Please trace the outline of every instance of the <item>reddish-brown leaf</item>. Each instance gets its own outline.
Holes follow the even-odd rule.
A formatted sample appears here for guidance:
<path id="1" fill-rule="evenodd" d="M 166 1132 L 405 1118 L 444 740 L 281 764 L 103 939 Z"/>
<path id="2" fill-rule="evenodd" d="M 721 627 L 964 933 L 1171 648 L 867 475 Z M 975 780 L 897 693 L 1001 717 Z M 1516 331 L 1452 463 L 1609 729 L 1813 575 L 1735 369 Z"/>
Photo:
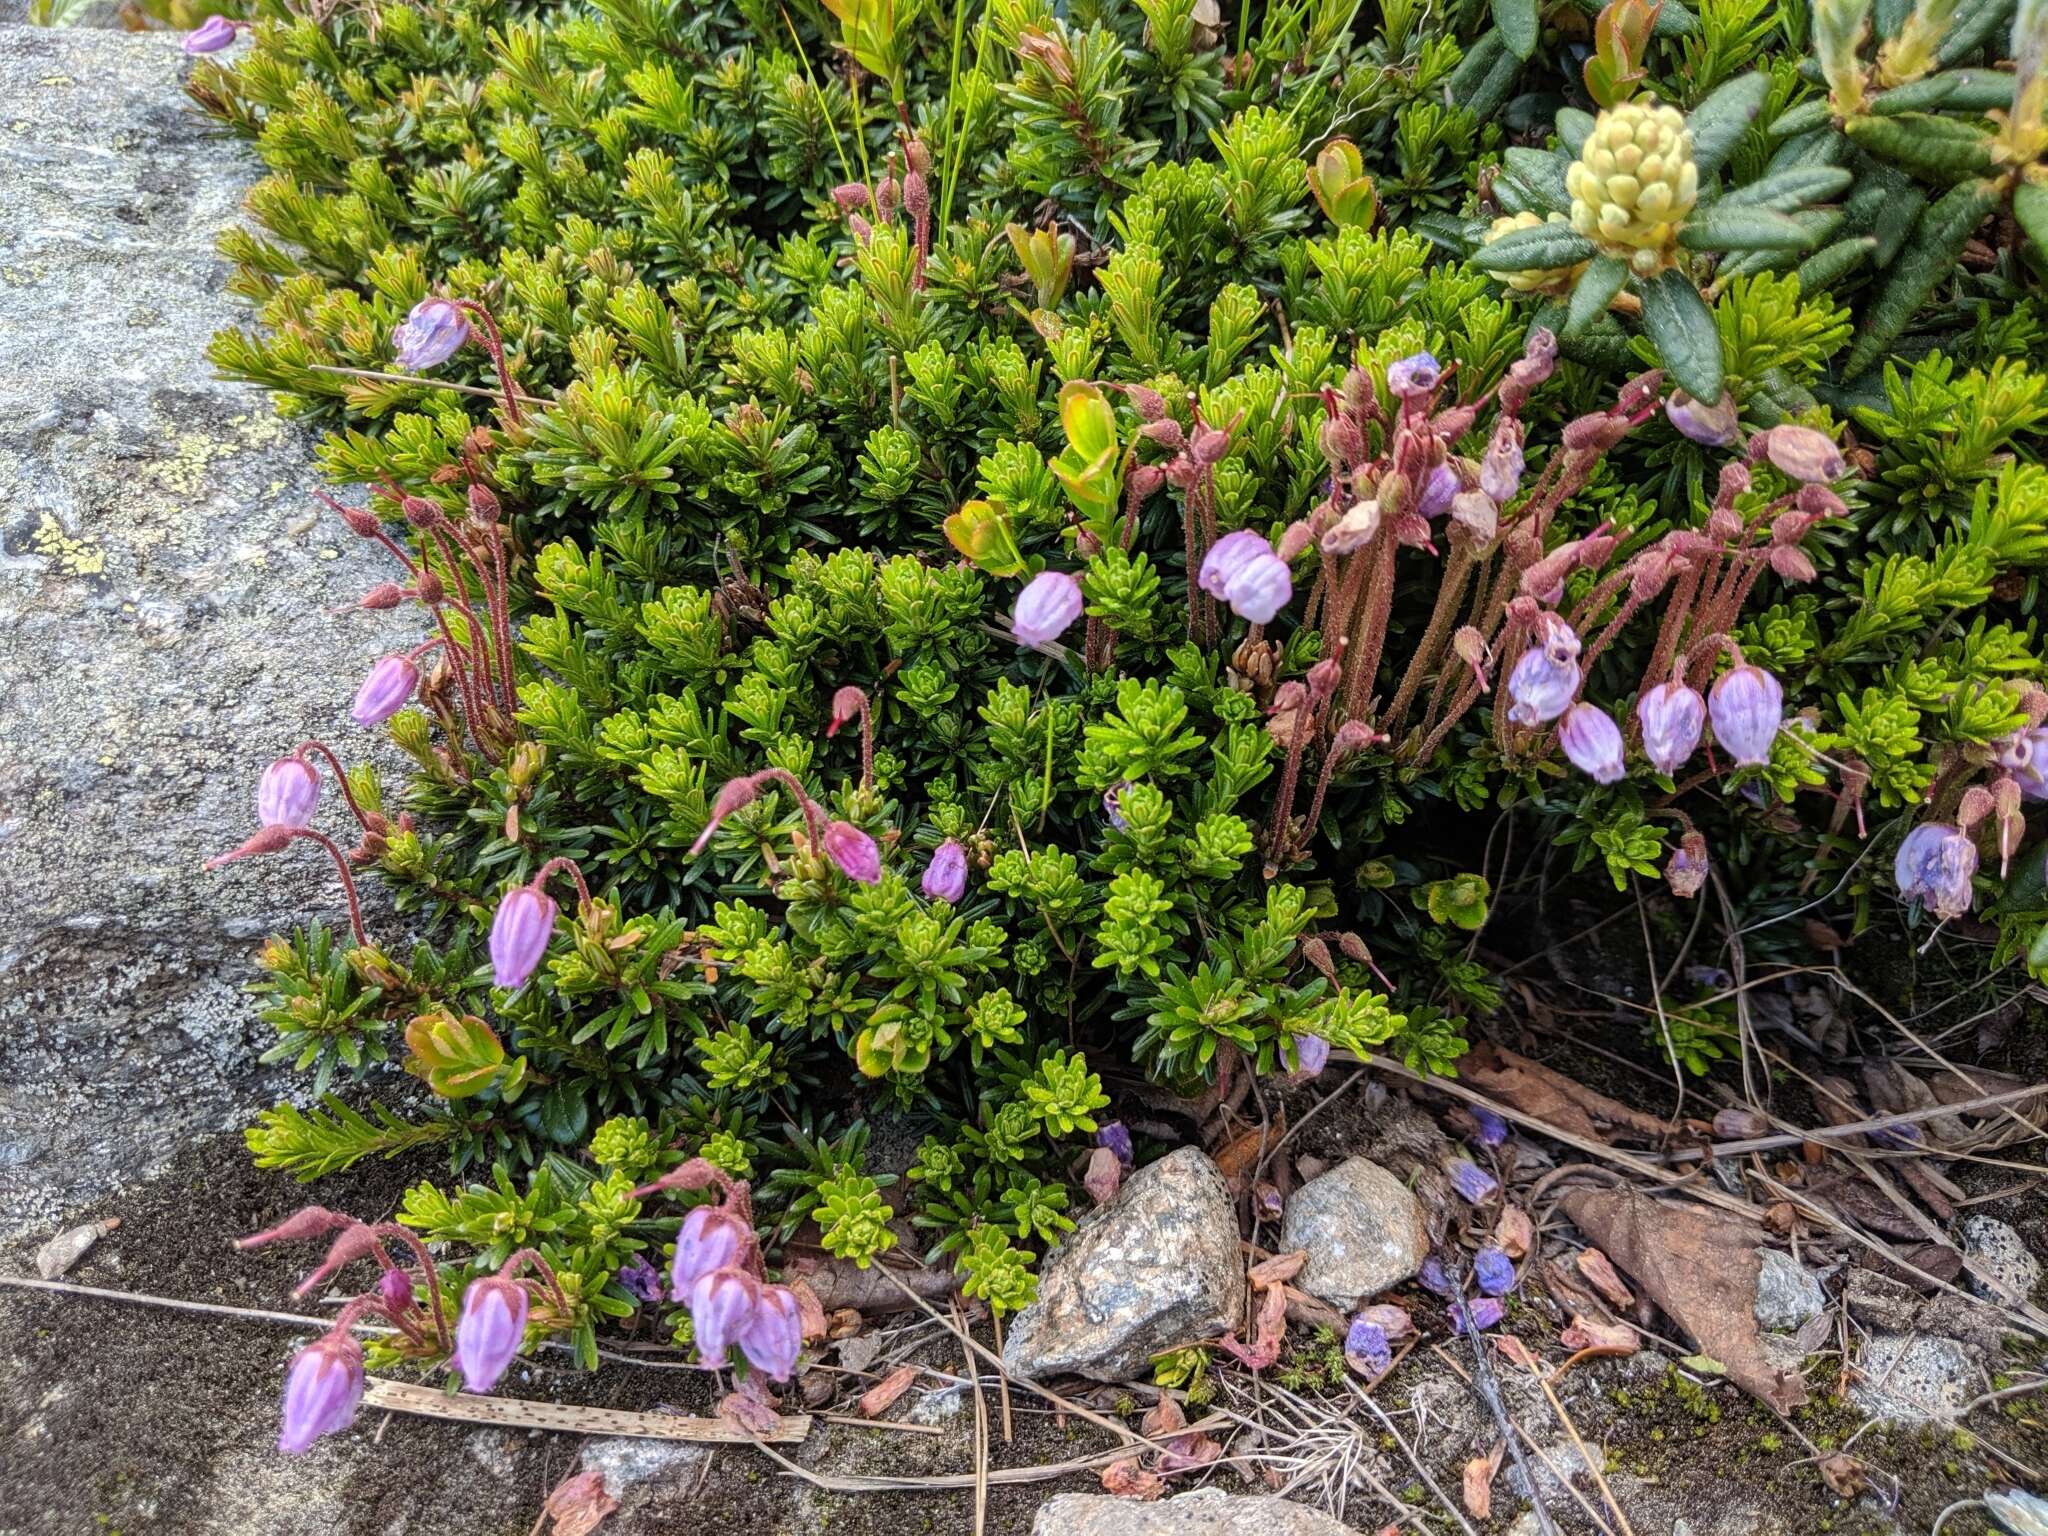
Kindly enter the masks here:
<path id="1" fill-rule="evenodd" d="M 807 1280 L 799 1276 L 788 1281 L 788 1288 L 797 1301 L 803 1340 L 807 1344 L 825 1338 L 828 1330 L 827 1316 L 818 1296 Z"/>
<path id="2" fill-rule="evenodd" d="M 1518 1206 L 1510 1204 L 1504 1206 L 1496 1225 L 1495 1242 L 1510 1258 L 1519 1262 L 1533 1249 L 1535 1242 L 1534 1228 L 1530 1216 Z"/>
<path id="3" fill-rule="evenodd" d="M 1634 1306 L 1634 1294 L 1616 1271 L 1606 1255 L 1597 1249 L 1588 1248 L 1577 1253 L 1576 1264 L 1581 1274 L 1609 1304 L 1619 1311 Z"/>
<path id="4" fill-rule="evenodd" d="M 551 1519 L 550 1536 L 588 1536 L 620 1505 L 609 1493 L 601 1473 L 586 1469 L 568 1478 L 549 1493 L 543 1504 L 543 1510 Z"/>
<path id="5" fill-rule="evenodd" d="M 1120 1188 L 1122 1173 L 1121 1163 L 1116 1153 L 1108 1147 L 1097 1147 L 1091 1153 L 1083 1179 L 1084 1186 L 1094 1204 L 1103 1205 L 1114 1199 Z"/>
<path id="6" fill-rule="evenodd" d="M 1157 1500 L 1165 1493 L 1166 1485 L 1162 1478 L 1142 1467 L 1136 1456 L 1114 1460 L 1102 1469 L 1100 1480 L 1105 1491 L 1117 1497 L 1143 1501 Z"/>
<path id="7" fill-rule="evenodd" d="M 1475 1520 L 1487 1521 L 1491 1514 L 1491 1484 L 1499 1468 L 1504 1446 L 1497 1446 L 1490 1455 L 1471 1458 L 1464 1466 L 1462 1496 L 1467 1513 Z"/>
<path id="8" fill-rule="evenodd" d="M 917 1378 L 918 1366 L 906 1364 L 898 1367 L 879 1383 L 863 1394 L 857 1401 L 857 1411 L 861 1417 L 878 1418 L 899 1400 Z"/>
<path id="9" fill-rule="evenodd" d="M 1640 1348 L 1638 1338 L 1633 1329 L 1621 1324 L 1610 1324 L 1588 1319 L 1575 1313 L 1570 1323 L 1560 1334 L 1560 1344 L 1576 1353 L 1619 1356 L 1633 1355 Z"/>
<path id="10" fill-rule="evenodd" d="M 1292 1280 L 1306 1264 L 1308 1255 L 1306 1250 L 1297 1250 L 1292 1252 L 1275 1255 L 1253 1266 L 1248 1273 L 1248 1280 L 1254 1288 L 1262 1289 Z"/>

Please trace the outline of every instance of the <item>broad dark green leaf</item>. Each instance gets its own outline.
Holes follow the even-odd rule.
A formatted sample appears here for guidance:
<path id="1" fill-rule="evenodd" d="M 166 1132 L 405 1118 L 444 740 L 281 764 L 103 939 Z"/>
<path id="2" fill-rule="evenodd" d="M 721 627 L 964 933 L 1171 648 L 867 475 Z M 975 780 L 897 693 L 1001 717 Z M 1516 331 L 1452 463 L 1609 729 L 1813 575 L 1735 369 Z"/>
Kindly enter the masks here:
<path id="1" fill-rule="evenodd" d="M 1620 257 L 1602 256 L 1589 263 L 1571 293 L 1565 328 L 1566 334 L 1576 334 L 1595 318 L 1604 313 L 1629 276 L 1627 265 Z"/>
<path id="2" fill-rule="evenodd" d="M 1591 258 L 1595 253 L 1594 244 L 1563 223 L 1512 231 L 1481 247 L 1471 258 L 1474 264 L 1487 271 L 1508 272 L 1567 266 Z"/>
<path id="3" fill-rule="evenodd" d="M 1684 391 L 1703 401 L 1719 400 L 1723 387 L 1723 366 L 1720 336 L 1712 315 L 1688 276 L 1674 268 L 1639 286 L 1642 297 L 1644 329 L 1667 372 Z"/>
<path id="4" fill-rule="evenodd" d="M 1767 76 L 1754 72 L 1727 82 L 1709 95 L 1686 119 L 1693 138 L 1693 156 L 1701 182 L 1709 180 L 1720 168 L 1761 109 L 1768 87 Z"/>

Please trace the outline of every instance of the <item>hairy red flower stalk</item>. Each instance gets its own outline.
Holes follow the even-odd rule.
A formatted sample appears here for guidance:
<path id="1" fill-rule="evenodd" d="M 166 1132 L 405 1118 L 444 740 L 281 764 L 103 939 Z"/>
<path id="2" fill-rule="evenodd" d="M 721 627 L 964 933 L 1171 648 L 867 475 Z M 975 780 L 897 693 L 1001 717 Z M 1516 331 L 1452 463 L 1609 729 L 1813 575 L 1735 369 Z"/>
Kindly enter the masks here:
<path id="1" fill-rule="evenodd" d="M 824 829 L 822 809 L 812 798 L 801 783 L 788 770 L 778 767 L 769 767 L 758 772 L 753 777 L 771 779 L 786 786 L 796 798 L 805 818 L 808 841 L 813 850 L 822 849 Z"/>
<path id="2" fill-rule="evenodd" d="M 831 703 L 831 717 L 826 731 L 827 739 L 832 738 L 843 725 L 858 717 L 861 732 L 862 790 L 873 789 L 873 734 L 871 705 L 867 694 L 862 689 L 849 685 L 840 687 L 834 694 Z M 1088 646 L 1092 652 L 1094 645 L 1093 628 L 1095 621 L 1091 619 Z"/>
<path id="3" fill-rule="evenodd" d="M 1347 721 L 1336 733 L 1325 751 L 1313 797 L 1303 821 L 1299 851 L 1306 852 L 1308 841 L 1313 837 L 1335 768 L 1341 760 L 1367 748 L 1375 742 L 1388 739 L 1357 721 Z"/>
<path id="4" fill-rule="evenodd" d="M 349 864 L 341 849 L 326 835 L 309 828 L 274 825 L 262 829 L 234 850 L 207 860 L 205 866 L 209 870 L 245 857 L 279 852 L 295 839 L 307 839 L 315 842 L 327 851 L 340 874 L 349 910 L 352 929 L 358 948 L 370 945 L 362 922 L 360 902 Z"/>
<path id="5" fill-rule="evenodd" d="M 1450 553 L 1440 580 L 1438 592 L 1427 627 L 1411 655 L 1409 663 L 1386 714 L 1384 724 L 1389 733 L 1399 729 L 1424 678 L 1435 666 L 1455 624 L 1457 608 L 1476 560 L 1470 538 L 1455 528 L 1450 536 Z"/>
<path id="6" fill-rule="evenodd" d="M 516 427 L 522 424 L 523 419 L 511 373 L 506 358 L 502 337 L 494 318 L 484 306 L 472 300 L 460 299 L 454 301 L 458 307 L 480 320 L 484 333 L 481 343 L 490 355 L 496 368 L 503 394 L 508 425 Z"/>
<path id="7" fill-rule="evenodd" d="M 381 834 L 388 830 L 389 822 L 380 815 L 373 820 L 370 814 L 365 812 L 356 799 L 343 766 L 337 756 L 328 745 L 317 739 L 308 739 L 297 746 L 291 755 L 302 759 L 308 751 L 317 752 L 325 758 L 330 767 L 338 788 L 349 810 L 364 832 Z"/>
<path id="8" fill-rule="evenodd" d="M 1374 550 L 1363 552 L 1372 562 L 1362 616 L 1352 630 L 1346 656 L 1347 679 L 1344 712 L 1348 719 L 1362 719 L 1370 709 L 1378 665 L 1383 651 L 1394 595 L 1394 566 L 1398 545 L 1390 530 L 1383 527 Z"/>
<path id="9" fill-rule="evenodd" d="M 422 530 L 434 543 L 450 575 L 443 589 L 464 620 L 470 644 L 463 653 L 466 664 L 478 672 L 477 693 L 491 692 L 498 668 L 486 647 L 495 640 L 495 628 L 487 629 L 479 623 L 464 586 L 461 563 L 457 560 L 448 533 L 449 526 L 444 517 Z M 452 638 L 449 647 L 454 651 Z"/>
<path id="10" fill-rule="evenodd" d="M 395 1223 L 382 1223 L 373 1229 L 379 1235 L 397 1239 L 409 1249 L 422 1271 L 429 1291 L 430 1303 L 428 1309 L 437 1339 L 444 1352 L 452 1348 L 443 1311 L 442 1294 L 437 1268 L 424 1242 L 411 1230 Z"/>
<path id="11" fill-rule="evenodd" d="M 1645 685 L 1661 680 L 1671 671 L 1702 576 L 1701 566 L 1697 560 L 1688 560 L 1678 577 L 1676 586 L 1667 604 L 1649 664 L 1644 673 Z"/>
<path id="12" fill-rule="evenodd" d="M 416 574 L 416 566 L 410 554 L 389 535 L 376 515 L 363 509 L 348 507 L 324 491 L 316 489 L 313 493 L 316 498 L 341 517 L 352 532 L 382 544 L 399 560 L 409 574 Z"/>
<path id="13" fill-rule="evenodd" d="M 483 705 L 476 692 L 472 666 L 464 663 L 465 653 L 456 640 L 442 610 L 436 607 L 434 615 L 452 672 L 463 697 L 465 718 L 461 729 L 456 729 L 444 715 L 443 724 L 451 740 L 459 742 L 466 733 L 479 752 L 494 764 L 499 760 L 487 747 L 484 740 Z"/>
<path id="14" fill-rule="evenodd" d="M 574 859 L 564 856 L 558 856 L 550 859 L 543 864 L 529 883 L 536 890 L 540 889 L 551 875 L 559 871 L 567 871 L 571 877 L 579 896 L 580 906 L 586 909 L 594 905 L 593 898 L 580 867 Z"/>
<path id="15" fill-rule="evenodd" d="M 1269 851 L 1266 879 L 1276 877 L 1291 837 L 1291 818 L 1300 765 L 1307 741 L 1314 735 L 1323 701 L 1311 702 L 1308 691 L 1300 682 L 1290 681 L 1282 686 L 1275 695 L 1273 709 L 1274 715 L 1287 717 L 1290 722 L 1286 757 L 1266 840 Z"/>
<path id="16" fill-rule="evenodd" d="M 566 1320 L 572 1315 L 573 1310 L 554 1270 L 536 1249 L 524 1248 L 511 1254 L 497 1272 L 498 1279 L 511 1280 L 522 1267 L 533 1267 L 539 1271 L 560 1317 Z"/>

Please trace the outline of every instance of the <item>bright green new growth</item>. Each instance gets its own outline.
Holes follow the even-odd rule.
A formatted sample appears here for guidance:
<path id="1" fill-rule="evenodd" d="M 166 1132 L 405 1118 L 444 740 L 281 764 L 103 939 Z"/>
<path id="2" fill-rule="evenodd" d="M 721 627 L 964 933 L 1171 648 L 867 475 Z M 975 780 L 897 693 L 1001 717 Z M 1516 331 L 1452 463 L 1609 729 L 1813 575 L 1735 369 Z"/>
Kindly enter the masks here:
<path id="1" fill-rule="evenodd" d="M 519 741 L 498 762 L 460 747 L 445 691 L 390 723 L 414 770 L 403 787 L 358 773 L 360 798 L 397 818 L 373 865 L 423 934 L 406 958 L 311 931 L 270 946 L 262 992 L 277 1056 L 330 1077 L 401 1055 L 432 1096 L 426 1111 L 276 1110 L 249 1134 L 261 1160 L 305 1177 L 430 1143 L 493 1183 L 409 1197 L 407 1223 L 448 1241 L 537 1243 L 596 1317 L 625 1315 L 615 1267 L 665 1234 L 620 1193 L 695 1154 L 755 1181 L 766 1222 L 864 1266 L 910 1225 L 999 1312 L 1029 1300 L 1032 1255 L 1070 1226 L 1068 1171 L 1133 1065 L 1182 1090 L 1292 1068 L 1303 1036 L 1453 1072 L 1470 1024 L 1499 1004 L 1495 917 L 1572 872 L 1630 901 L 1697 825 L 1739 922 L 1764 927 L 1840 881 L 1854 922 L 1897 922 L 1883 872 L 1897 835 L 2029 720 L 2040 666 L 2031 609 L 2048 551 L 2039 253 L 1956 204 L 1942 218 L 1984 257 L 1898 289 L 1948 195 L 1900 200 L 1902 169 L 1833 123 L 1819 86 L 1719 3 L 1644 33 L 1644 85 L 1684 118 L 1695 196 L 1648 245 L 1572 228 L 1572 176 L 1597 119 L 1568 106 L 1555 148 L 1506 140 L 1507 102 L 1578 87 L 1462 5 L 1443 24 L 1321 0 L 1245 8 L 1241 58 L 1188 0 L 967 10 L 613 0 L 551 8 L 458 0 L 262 21 L 246 61 L 198 68 L 194 95 L 256 142 L 272 171 L 224 244 L 259 323 L 216 339 L 214 362 L 330 429 L 322 464 L 405 536 L 397 492 L 463 519 L 471 484 L 488 486 L 518 538 Z M 1845 506 L 1808 540 L 1815 580 L 1729 568 L 1733 637 L 1801 714 L 1760 770 L 1598 786 L 1568 775 L 1545 732 L 1510 732 L 1492 694 L 1515 659 L 1451 639 L 1498 551 L 1438 512 L 1428 552 L 1386 536 L 1385 649 L 1359 691 L 1447 722 L 1404 754 L 1378 742 L 1325 764 L 1325 739 L 1292 751 L 1331 600 L 1317 547 L 1294 553 L 1295 602 L 1259 635 L 1191 590 L 1192 524 L 1281 538 L 1332 496 L 1331 402 L 1365 389 L 1389 407 L 1388 365 L 1426 350 L 1451 369 L 1441 404 L 1486 402 L 1540 325 L 1560 334 L 1564 362 L 1523 411 L 1528 469 L 1501 511 L 1525 510 L 1572 422 L 1652 364 L 1754 430 L 1789 420 L 1855 436 Z M 1728 464 L 1667 426 L 1652 382 L 1632 428 L 1560 506 L 1529 561 L 1611 522 L 1630 558 L 1673 531 L 1704 529 Z M 579 861 L 600 901 L 562 922 L 539 974 L 516 994 L 492 989 L 482 939 L 501 891 L 557 856 Z M 1667 604 L 1572 569 L 1549 604 L 1615 630 L 1586 684 L 1625 723 Z M 520 420 L 476 347 L 421 379 L 393 375 L 391 330 L 430 293 L 483 303 L 504 331 Z M 880 883 L 849 883 L 810 847 L 796 797 L 769 787 L 690 855 L 721 784 L 773 766 L 883 847 Z M 1042 654 L 1006 632 L 1021 581 L 1045 568 L 1078 574 L 1088 617 Z M 868 1165 L 867 1101 L 910 1115 L 925 1137 L 900 1185 Z M 825 733 L 841 685 L 873 700 L 872 786 L 862 787 L 858 732 Z M 969 851 L 959 906 L 921 894 L 924 862 L 948 838 Z M 1755 522 L 1798 487 L 1760 460 L 1728 513 Z M 1177 478 L 1167 429 L 1223 435 L 1206 475 Z M 1695 1069 L 1716 1049 L 1702 1008 L 1675 1044 Z M 1993 911 L 2009 953 L 2048 910 Z M 1489 439 L 1468 426 L 1451 466 L 1475 482 Z M 1994 176 L 2017 214 L 2040 156 Z"/>

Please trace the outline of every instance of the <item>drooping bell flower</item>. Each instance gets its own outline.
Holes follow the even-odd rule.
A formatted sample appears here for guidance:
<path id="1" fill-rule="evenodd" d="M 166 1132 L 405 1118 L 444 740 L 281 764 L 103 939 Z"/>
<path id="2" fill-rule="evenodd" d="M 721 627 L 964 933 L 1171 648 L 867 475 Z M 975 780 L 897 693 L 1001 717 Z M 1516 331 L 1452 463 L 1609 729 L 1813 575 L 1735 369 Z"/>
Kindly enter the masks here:
<path id="1" fill-rule="evenodd" d="M 1498 1147 L 1506 1141 L 1510 1132 L 1508 1122 L 1493 1110 L 1479 1105 L 1467 1105 L 1468 1110 L 1478 1128 L 1477 1138 L 1482 1145 L 1489 1147 Z"/>
<path id="2" fill-rule="evenodd" d="M 1488 1296 L 1503 1296 L 1513 1289 L 1515 1282 L 1515 1265 L 1503 1250 L 1496 1246 L 1488 1245 L 1474 1254 L 1473 1273 L 1479 1288 Z"/>
<path id="3" fill-rule="evenodd" d="M 256 794 L 256 808 L 260 826 L 306 827 L 311 824 L 319 799 L 319 778 L 311 765 L 298 756 L 275 760 L 261 775 Z"/>
<path id="4" fill-rule="evenodd" d="M 1543 646 L 1531 645 L 1518 660 L 1508 676 L 1506 690 L 1510 698 L 1509 719 L 1516 724 L 1532 726 L 1548 723 L 1566 711 L 1577 693 L 1582 677 L 1576 660 L 1559 660 Z"/>
<path id="5" fill-rule="evenodd" d="M 1674 895 L 1684 899 L 1696 897 L 1705 884 L 1710 868 L 1707 844 L 1703 836 L 1695 830 L 1685 834 L 1667 864 L 1664 873 L 1667 884 Z"/>
<path id="6" fill-rule="evenodd" d="M 1129 1130 L 1122 1122 L 1113 1120 L 1101 1123 L 1095 1134 L 1095 1144 L 1110 1150 L 1126 1170 L 1134 1166 L 1134 1147 Z"/>
<path id="7" fill-rule="evenodd" d="M 2048 800 L 2048 729 L 2034 728 L 2011 739 L 2018 744 L 2012 761 L 2007 762 L 2024 798 L 2035 800 Z"/>
<path id="8" fill-rule="evenodd" d="M 1790 478 L 1809 483 L 1828 483 L 1842 478 L 1847 472 L 1847 463 L 1840 449 L 1828 435 L 1815 429 L 1795 424 L 1782 424 L 1762 435 L 1764 453 L 1775 467 Z M 1753 442 L 1750 453 L 1752 460 L 1757 454 Z"/>
<path id="9" fill-rule="evenodd" d="M 350 1428 L 365 1385 L 362 1350 L 355 1338 L 344 1330 L 323 1335 L 299 1351 L 290 1362 L 283 1396 L 282 1421 L 278 1449 L 292 1455 L 305 1453 L 317 1438 Z"/>
<path id="10" fill-rule="evenodd" d="M 1568 760 L 1600 784 L 1613 784 L 1625 776 L 1623 737 L 1617 725 L 1605 711 L 1591 704 L 1577 703 L 1567 711 L 1560 729 L 1560 740 Z"/>
<path id="11" fill-rule="evenodd" d="M 615 1277 L 622 1289 L 642 1304 L 653 1304 L 662 1300 L 664 1293 L 659 1273 L 643 1254 L 635 1254 L 620 1267 Z"/>
<path id="12" fill-rule="evenodd" d="M 1739 429 L 1737 408 L 1731 395 L 1724 390 L 1719 400 L 1712 405 L 1704 404 L 1681 390 L 1675 390 L 1664 402 L 1665 414 L 1673 427 L 1690 440 L 1705 446 L 1720 447 L 1733 442 Z"/>
<path id="13" fill-rule="evenodd" d="M 1031 646 L 1042 646 L 1056 639 L 1081 616 L 1085 601 L 1080 586 L 1070 574 L 1048 570 L 1037 574 L 1020 593 L 1012 617 L 1012 633 L 1019 643 Z"/>
<path id="14" fill-rule="evenodd" d="M 707 1274 L 696 1281 L 689 1293 L 689 1303 L 699 1360 L 714 1367 L 723 1365 L 730 1349 L 750 1320 L 760 1296 L 760 1285 L 751 1275 L 737 1268 L 725 1267 Z"/>
<path id="15" fill-rule="evenodd" d="M 1236 615 L 1253 623 L 1266 624 L 1292 599 L 1292 580 L 1288 567 L 1274 552 L 1269 542 L 1256 532 L 1245 528 L 1225 535 L 1213 545 L 1203 559 L 1197 578 L 1199 588 L 1210 596 L 1226 602 Z"/>
<path id="16" fill-rule="evenodd" d="M 936 849 L 922 877 L 921 888 L 927 899 L 957 904 L 964 896 L 967 880 L 967 863 L 965 849 L 957 840 L 949 838 Z"/>
<path id="17" fill-rule="evenodd" d="M 762 1286 L 751 1313 L 740 1329 L 737 1342 L 749 1363 L 775 1381 L 786 1381 L 794 1370 L 802 1346 L 802 1323 L 799 1305 L 794 1294 L 783 1285 Z"/>
<path id="18" fill-rule="evenodd" d="M 1458 1332 L 1483 1332 L 1498 1326 L 1504 1318 L 1505 1310 L 1502 1302 L 1491 1297 L 1481 1297 L 1472 1301 L 1455 1303 L 1450 1310 L 1453 1323 Z"/>
<path id="19" fill-rule="evenodd" d="M 1504 416 L 1498 422 L 1480 466 L 1479 487 L 1496 506 L 1505 506 L 1517 494 L 1525 466 L 1525 458 L 1519 434 L 1519 426 L 1512 417 Z"/>
<path id="20" fill-rule="evenodd" d="M 1318 1035 L 1304 1033 L 1295 1038 L 1298 1067 L 1299 1071 L 1309 1077 L 1319 1076 L 1328 1064 L 1331 1048 L 1329 1042 Z"/>
<path id="21" fill-rule="evenodd" d="M 1456 1291 L 1440 1258 L 1434 1253 L 1425 1258 L 1417 1272 L 1416 1279 L 1424 1288 L 1441 1297 L 1448 1299 L 1455 1298 Z"/>
<path id="22" fill-rule="evenodd" d="M 1929 822 L 1914 827 L 1902 842 L 1895 858 L 1894 873 L 1903 900 L 1923 902 L 1942 921 L 1958 917 L 1970 909 L 1973 899 L 1972 881 L 1978 865 L 1978 851 L 1971 837 L 1953 825 Z"/>
<path id="23" fill-rule="evenodd" d="M 882 875 L 879 847 L 869 835 L 844 820 L 834 820 L 827 825 L 822 837 L 823 849 L 828 858 L 848 878 L 865 885 L 879 885 Z"/>
<path id="24" fill-rule="evenodd" d="M 541 890 L 528 884 L 517 886 L 503 896 L 495 912 L 488 943 L 495 985 L 508 991 L 523 986 L 537 968 L 548 948 L 558 911 L 557 904 Z"/>
<path id="25" fill-rule="evenodd" d="M 446 298 L 430 297 L 420 301 L 393 333 L 395 360 L 400 368 L 409 371 L 419 371 L 436 366 L 452 357 L 469 338 L 469 321 L 462 308 Z"/>
<path id="26" fill-rule="evenodd" d="M 1436 389 L 1442 377 L 1441 366 L 1431 353 L 1424 351 L 1396 361 L 1387 370 L 1388 388 L 1406 403 L 1421 399 Z"/>
<path id="27" fill-rule="evenodd" d="M 231 45 L 236 35 L 236 25 L 225 16 L 214 15 L 206 18 L 201 25 L 186 35 L 181 44 L 184 53 L 196 56 L 217 52 Z"/>
<path id="28" fill-rule="evenodd" d="M 398 713 L 410 699 L 418 683 L 418 669 L 408 657 L 394 654 L 386 656 L 375 664 L 356 694 L 351 709 L 351 718 L 360 726 L 368 727 L 383 723 Z"/>
<path id="29" fill-rule="evenodd" d="M 380 1273 L 378 1285 L 378 1295 L 388 1308 L 401 1312 L 411 1307 L 415 1300 L 415 1293 L 410 1277 L 403 1269 L 391 1268 Z"/>
<path id="30" fill-rule="evenodd" d="M 455 1363 L 463 1377 L 465 1390 L 485 1394 L 494 1388 L 516 1356 L 523 1341 L 530 1303 L 526 1289 L 516 1281 L 488 1275 L 471 1283 L 465 1293 L 456 1329 Z"/>
<path id="31" fill-rule="evenodd" d="M 1636 714 L 1642 733 L 1645 755 L 1659 772 L 1672 776 L 1692 756 L 1699 743 L 1706 716 L 1706 703 L 1698 692 L 1675 678 L 1646 690 L 1639 699 Z"/>
<path id="32" fill-rule="evenodd" d="M 729 780 L 721 787 L 714 799 L 709 819 L 689 850 L 692 855 L 701 852 L 722 821 L 759 797 L 757 776 L 744 775 Z"/>
<path id="33" fill-rule="evenodd" d="M 1113 828 L 1120 832 L 1128 830 L 1129 823 L 1122 811 L 1121 800 L 1122 792 L 1132 787 L 1131 781 L 1121 779 L 1103 792 L 1102 804 L 1105 817 Z"/>
<path id="34" fill-rule="evenodd" d="M 1462 488 L 1456 472 L 1447 465 L 1438 465 L 1426 476 L 1416 507 L 1417 513 L 1427 520 L 1433 520 L 1449 510 L 1454 499 Z"/>
<path id="35" fill-rule="evenodd" d="M 670 1293 L 677 1298 L 686 1298 L 698 1280 L 720 1269 L 740 1267 L 753 1237 L 744 1220 L 718 1205 L 706 1204 L 694 1207 L 683 1217 L 670 1270 Z"/>
<path id="36" fill-rule="evenodd" d="M 1744 663 L 1730 669 L 1714 682 L 1709 693 L 1708 708 L 1716 739 L 1740 765 L 1757 766 L 1768 764 L 1772 744 L 1783 720 L 1783 691 L 1775 677 L 1760 668 Z"/>
<path id="37" fill-rule="evenodd" d="M 1379 1377 L 1392 1368 L 1391 1343 L 1383 1327 L 1363 1315 L 1351 1319 L 1344 1342 L 1344 1354 L 1351 1367 L 1369 1378 Z"/>
<path id="38" fill-rule="evenodd" d="M 1451 1160 L 1446 1170 L 1455 1189 L 1462 1198 L 1475 1205 L 1485 1204 L 1499 1193 L 1499 1183 L 1494 1177 L 1467 1159 Z"/>

